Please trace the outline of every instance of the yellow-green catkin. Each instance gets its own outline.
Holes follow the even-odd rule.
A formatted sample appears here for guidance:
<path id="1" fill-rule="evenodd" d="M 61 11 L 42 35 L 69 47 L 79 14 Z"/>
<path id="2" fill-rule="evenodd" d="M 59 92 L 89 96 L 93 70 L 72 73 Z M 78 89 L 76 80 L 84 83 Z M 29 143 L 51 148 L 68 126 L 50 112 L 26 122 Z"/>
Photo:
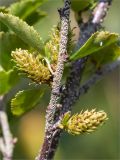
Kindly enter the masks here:
<path id="1" fill-rule="evenodd" d="M 102 125 L 107 119 L 107 114 L 103 111 L 96 112 L 94 108 L 93 110 L 89 111 L 88 110 L 84 112 L 82 112 L 78 114 L 78 113 L 70 117 L 70 112 L 65 114 L 59 126 L 61 129 L 65 129 L 68 133 L 75 135 L 77 135 L 85 133 L 90 133 L 96 130 L 98 126 Z M 64 118 L 65 116 L 65 120 Z"/>
<path id="2" fill-rule="evenodd" d="M 55 65 L 56 67 L 57 63 L 59 49 L 60 35 L 59 29 L 56 27 L 54 27 L 50 33 L 50 39 L 46 44 L 45 46 L 46 50 L 50 56 L 51 64 Z"/>
<path id="3" fill-rule="evenodd" d="M 46 43 L 45 47 L 45 51 L 47 52 L 48 57 L 51 57 L 49 58 L 50 60 L 51 66 L 53 70 L 54 71 L 55 71 L 57 63 L 59 50 L 60 36 L 60 34 L 59 27 L 55 26 L 50 33 L 50 40 Z M 73 36 L 74 36 L 73 31 L 74 30 L 69 27 L 68 36 L 67 52 L 68 55 L 71 53 L 74 45 Z"/>
<path id="4" fill-rule="evenodd" d="M 50 83 L 51 79 L 51 74 L 47 66 L 40 60 L 39 55 L 35 56 L 35 54 L 28 53 L 30 52 L 27 50 L 16 49 L 16 51 L 12 51 L 12 56 L 14 61 L 15 61 L 18 68 L 20 70 L 27 74 L 27 76 L 33 80 L 35 82 L 40 84 L 41 83 Z"/>

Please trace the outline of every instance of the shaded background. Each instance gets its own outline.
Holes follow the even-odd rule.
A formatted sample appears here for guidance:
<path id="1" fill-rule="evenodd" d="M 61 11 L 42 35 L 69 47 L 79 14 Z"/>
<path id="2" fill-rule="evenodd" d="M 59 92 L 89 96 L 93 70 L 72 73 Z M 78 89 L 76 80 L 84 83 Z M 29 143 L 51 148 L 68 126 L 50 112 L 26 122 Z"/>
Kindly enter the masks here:
<path id="1" fill-rule="evenodd" d="M 103 109 L 107 112 L 109 119 L 105 125 L 104 125 L 95 132 L 89 135 L 74 136 L 64 133 L 60 141 L 60 144 L 55 157 L 55 160 L 95 160 L 109 160 L 107 159 L 115 160 L 119 160 L 120 158 L 120 117 L 120 73 L 120 67 L 110 74 L 108 75 L 101 81 L 90 90 L 87 94 L 82 96 L 75 106 L 73 112 L 78 112 L 82 109 L 96 108 L 99 110 Z M 11 126 L 12 132 L 14 136 L 18 137 L 18 141 L 15 147 L 14 156 L 14 160 L 33 160 L 42 144 L 44 135 L 45 109 L 49 101 L 49 91 L 44 98 L 39 106 L 33 110 L 22 117 L 15 119 L 11 122 Z M 40 21 L 34 26 L 40 33 L 44 40 L 48 39 L 49 32 L 52 26 L 56 24 L 60 20 L 56 9 L 62 6 L 62 0 L 48 0 L 41 8 L 47 12 L 48 16 Z M 106 30 L 114 32 L 120 33 L 120 22 L 119 18 L 120 10 L 120 0 L 114 0 L 107 17 L 105 20 L 104 25 L 106 26 Z M 0 5 L 9 4 L 13 0 L 0 0 Z M 74 19 L 74 15 L 72 12 L 71 16 L 72 26 L 74 27 L 77 25 Z M 79 35 L 76 28 L 76 35 Z"/>

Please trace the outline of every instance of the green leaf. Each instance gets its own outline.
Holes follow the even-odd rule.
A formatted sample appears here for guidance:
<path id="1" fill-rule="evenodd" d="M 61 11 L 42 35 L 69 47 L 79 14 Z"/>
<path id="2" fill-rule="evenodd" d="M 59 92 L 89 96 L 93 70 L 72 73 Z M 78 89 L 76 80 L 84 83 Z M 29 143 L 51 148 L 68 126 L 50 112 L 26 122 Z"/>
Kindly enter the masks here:
<path id="1" fill-rule="evenodd" d="M 1 22 L 0 23 L 0 31 L 8 32 L 6 31 L 8 31 L 8 27 Z"/>
<path id="2" fill-rule="evenodd" d="M 70 119 L 71 113 L 70 111 L 69 111 L 65 113 L 61 122 L 63 125 L 64 126 L 66 126 L 69 119 Z"/>
<path id="3" fill-rule="evenodd" d="M 94 4 L 94 0 L 71 0 L 71 8 L 76 12 L 82 11 L 83 10 L 88 7 L 92 4 Z"/>
<path id="4" fill-rule="evenodd" d="M 14 115 L 19 116 L 27 112 L 32 109 L 38 104 L 44 93 L 44 90 L 42 89 L 29 89 L 31 90 L 26 90 L 20 91 L 14 96 L 16 97 L 12 99 L 11 104 L 11 110 Z"/>
<path id="5" fill-rule="evenodd" d="M 7 72 L 2 69 L 0 71 L 0 95 L 2 95 L 8 92 L 8 90 L 9 92 L 11 88 L 17 83 L 19 79 L 17 75 L 16 71 L 10 70 Z"/>
<path id="6" fill-rule="evenodd" d="M 102 32 L 97 32 L 92 35 L 87 41 L 80 49 L 70 56 L 70 60 L 76 60 L 89 55 L 95 53 L 104 49 L 107 47 L 108 47 L 112 44 L 116 44 L 118 41 L 119 35 L 114 33 L 112 33 L 101 31 Z"/>
<path id="7" fill-rule="evenodd" d="M 33 27 L 28 25 L 27 23 L 15 16 L 8 14 L 6 14 L 0 13 L 0 20 L 15 32 L 19 38 L 25 42 L 27 44 L 32 47 L 36 49 L 44 56 L 44 55 L 43 46 L 44 48 L 43 42 L 39 34 Z"/>
<path id="8" fill-rule="evenodd" d="M 28 17 L 35 12 L 38 8 L 39 7 L 47 0 L 22 0 L 22 1 L 14 3 L 8 8 L 10 13 L 13 15 L 14 15 L 21 18 L 21 19 L 26 20 L 27 18 Z"/>
<path id="9" fill-rule="evenodd" d="M 4 33 L 6 32 L 0 32 L 0 65 L 6 70 L 12 69 L 10 68 L 13 66 L 13 62 L 11 60 L 11 51 L 16 49 L 17 48 L 21 48 L 26 49 L 28 46 L 17 36 L 16 35 L 16 34 L 8 32 Z"/>
<path id="10" fill-rule="evenodd" d="M 118 59 L 119 56 L 120 58 L 120 48 L 117 44 L 113 44 L 99 51 L 94 54 L 92 54 L 90 55 L 89 60 L 93 63 L 94 63 L 95 66 L 96 64 L 96 68 L 100 68 L 102 64 L 103 65 L 109 63 Z"/>
<path id="11" fill-rule="evenodd" d="M 71 116 L 71 112 L 69 111 L 67 112 L 66 112 L 62 118 L 60 123 L 59 123 L 58 127 L 62 129 L 66 128 L 68 122 Z"/>

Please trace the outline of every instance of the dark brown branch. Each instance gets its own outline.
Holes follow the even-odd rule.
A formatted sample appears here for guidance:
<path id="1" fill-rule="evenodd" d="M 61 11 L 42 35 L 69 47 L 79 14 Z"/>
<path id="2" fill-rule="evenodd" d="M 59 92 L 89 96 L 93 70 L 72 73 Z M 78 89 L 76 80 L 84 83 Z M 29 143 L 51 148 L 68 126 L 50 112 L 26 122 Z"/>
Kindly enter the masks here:
<path id="1" fill-rule="evenodd" d="M 80 88 L 80 83 L 82 76 L 82 74 L 84 70 L 86 63 L 86 62 L 89 57 L 88 55 L 87 57 L 83 58 L 79 60 L 78 60 L 72 64 L 71 69 L 70 75 L 67 79 L 65 89 L 63 92 L 61 99 L 61 102 L 63 106 L 63 109 L 61 114 L 63 114 L 68 111 L 71 111 L 71 107 L 75 101 L 76 99 L 76 94 L 78 91 L 79 86 Z M 100 0 L 94 11 L 92 16 L 90 20 L 86 23 L 81 23 L 80 26 L 80 37 L 78 41 L 77 48 L 79 49 L 88 39 L 92 34 L 101 28 L 101 24 L 99 23 L 103 22 L 103 20 L 106 15 L 108 8 L 111 3 L 111 0 Z"/>
<path id="2" fill-rule="evenodd" d="M 61 98 L 61 103 L 63 107 L 62 113 L 60 114 L 63 114 L 68 111 L 71 110 L 71 105 L 72 107 L 73 102 L 75 99 L 75 94 L 78 89 L 79 88 L 81 79 L 83 74 L 82 74 L 84 70 L 86 62 L 88 58 L 89 57 L 85 57 L 85 58 L 80 59 L 72 63 L 71 69 L 70 70 L 70 74 L 68 78 L 67 79 L 65 89 L 63 91 Z M 80 38 L 77 45 L 78 45 L 77 48 L 79 45 L 79 48 L 87 41 L 90 36 L 100 28 L 100 26 L 96 24 L 94 24 L 89 21 L 88 23 L 83 23 L 80 27 L 81 32 L 80 34 Z"/>

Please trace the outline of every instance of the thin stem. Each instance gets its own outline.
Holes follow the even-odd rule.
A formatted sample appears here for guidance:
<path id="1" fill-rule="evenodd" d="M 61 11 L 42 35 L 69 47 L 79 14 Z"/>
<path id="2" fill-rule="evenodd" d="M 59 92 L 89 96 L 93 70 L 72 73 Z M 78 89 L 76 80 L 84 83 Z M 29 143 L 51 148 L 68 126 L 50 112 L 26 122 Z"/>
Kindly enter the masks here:
<path id="1" fill-rule="evenodd" d="M 45 132 L 46 130 L 44 142 L 42 147 L 41 154 L 37 155 L 39 156 L 35 158 L 38 160 L 45 160 L 52 159 L 54 155 L 55 149 L 51 156 L 51 148 L 52 142 L 54 138 L 54 137 L 57 133 L 57 131 L 52 130 L 52 128 L 54 124 L 54 119 L 57 108 L 59 97 L 60 99 L 60 94 L 61 80 L 63 75 L 64 65 L 64 64 L 66 60 L 67 49 L 68 35 L 69 24 L 70 6 L 70 0 L 64 0 L 64 8 L 61 8 L 59 11 L 60 16 L 61 20 L 61 24 L 60 39 L 59 52 L 58 57 L 58 61 L 55 73 L 54 74 L 52 86 L 52 88 L 50 102 L 47 108 L 46 115 L 46 125 Z"/>
<path id="2" fill-rule="evenodd" d="M 118 59 L 118 60 L 114 62 L 111 64 L 109 64 L 104 66 L 99 70 L 94 73 L 90 78 L 91 79 L 89 79 L 79 88 L 79 92 L 77 93 L 76 94 L 76 100 L 82 95 L 86 93 L 89 89 L 99 81 L 103 79 L 105 75 L 106 76 L 109 72 L 110 73 L 119 66 L 120 66 L 120 59 Z"/>
<path id="3" fill-rule="evenodd" d="M 12 160 L 13 152 L 14 144 L 14 140 L 10 131 L 8 120 L 7 115 L 4 109 L 4 98 L 2 95 L 0 98 L 0 121 L 3 137 L 4 138 L 0 138 L 0 149 L 3 155 L 3 159 L 6 160 Z"/>
<path id="4" fill-rule="evenodd" d="M 60 95 L 61 80 L 62 78 L 64 68 L 64 64 L 66 60 L 67 47 L 68 37 L 69 20 L 70 8 L 70 2 L 69 0 L 65 0 L 65 4 L 64 8 L 59 10 L 60 15 L 61 19 L 61 24 L 60 41 L 58 59 L 57 65 L 53 80 L 52 87 L 51 96 L 49 105 L 47 109 L 46 122 L 46 130 L 52 126 L 54 122 L 54 118 L 57 104 L 58 104 L 58 102 Z"/>
<path id="5" fill-rule="evenodd" d="M 104 17 L 105 17 L 110 4 L 109 2 L 102 0 L 104 1 L 100 1 L 95 9 L 93 13 L 94 17 L 92 21 L 92 23 L 98 23 L 96 24 L 103 22 Z"/>

